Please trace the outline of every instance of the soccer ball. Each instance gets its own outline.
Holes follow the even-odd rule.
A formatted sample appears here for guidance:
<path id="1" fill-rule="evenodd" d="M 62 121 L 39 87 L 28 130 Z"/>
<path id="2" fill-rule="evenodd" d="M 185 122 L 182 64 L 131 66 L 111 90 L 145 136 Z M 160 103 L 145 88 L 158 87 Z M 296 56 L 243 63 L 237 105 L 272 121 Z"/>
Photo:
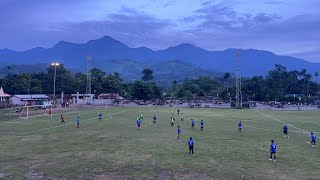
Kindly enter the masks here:
<path id="1" fill-rule="evenodd" d="M 150 123 L 149 123 L 150 125 L 152 124 Z"/>

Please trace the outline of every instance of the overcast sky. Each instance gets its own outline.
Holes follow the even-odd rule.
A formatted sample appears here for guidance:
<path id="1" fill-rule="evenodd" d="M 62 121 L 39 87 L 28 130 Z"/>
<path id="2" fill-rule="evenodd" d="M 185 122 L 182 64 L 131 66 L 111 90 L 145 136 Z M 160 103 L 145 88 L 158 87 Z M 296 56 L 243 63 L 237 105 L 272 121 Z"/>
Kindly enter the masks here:
<path id="1" fill-rule="evenodd" d="M 289 55 L 320 63 L 320 0 L 199 0 L 0 0 L 0 49 L 7 48 L 15 50 L 24 50 L 36 47 L 51 47 L 59 41 L 63 40 L 78 43 L 82 43 L 108 35 L 132 47 L 145 46 L 157 50 L 187 42 L 209 50 L 223 50 L 229 48 L 241 48 L 246 49 L 251 48 L 267 50 L 282 55 Z"/>

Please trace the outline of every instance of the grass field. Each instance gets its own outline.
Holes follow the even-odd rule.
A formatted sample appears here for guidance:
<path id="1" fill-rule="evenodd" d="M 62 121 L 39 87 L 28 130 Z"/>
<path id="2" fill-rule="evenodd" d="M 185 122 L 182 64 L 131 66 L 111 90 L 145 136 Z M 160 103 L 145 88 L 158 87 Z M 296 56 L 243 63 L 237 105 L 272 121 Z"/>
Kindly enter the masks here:
<path id="1" fill-rule="evenodd" d="M 175 108 L 105 108 L 67 112 L 63 112 L 67 125 L 60 125 L 58 113 L 51 118 L 43 116 L 35 118 L 23 119 L 6 115 L 6 111 L 0 111 L 0 178 L 7 179 L 260 179 L 320 179 L 320 143 L 318 148 L 311 148 L 307 132 L 312 131 L 316 132 L 320 131 L 320 112 L 312 111 L 269 111 L 212 109 L 180 109 L 185 116 L 185 122 L 176 121 L 175 126 L 170 128 L 170 113 L 177 113 Z M 268 161 L 270 139 L 274 139 L 278 147 L 277 162 Z M 195 155 L 191 157 L 188 153 L 187 141 L 191 135 L 195 142 Z M 141 112 L 145 115 L 140 132 L 136 130 L 136 115 Z M 283 122 L 288 123 L 290 139 L 284 138 L 282 134 Z M 237 124 L 239 120 L 243 120 L 244 128 L 241 134 L 237 132 Z M 177 125 L 181 126 L 182 132 L 181 141 L 177 142 Z M 205 129 L 201 133 L 199 129 L 200 118 L 205 121 Z M 192 132 L 190 118 L 196 119 L 196 130 Z M 103 122 L 98 122 L 98 114 L 101 110 L 104 116 Z M 158 119 L 157 125 L 150 124 L 155 113 Z M 76 116 L 81 118 L 80 128 L 76 128 Z"/>

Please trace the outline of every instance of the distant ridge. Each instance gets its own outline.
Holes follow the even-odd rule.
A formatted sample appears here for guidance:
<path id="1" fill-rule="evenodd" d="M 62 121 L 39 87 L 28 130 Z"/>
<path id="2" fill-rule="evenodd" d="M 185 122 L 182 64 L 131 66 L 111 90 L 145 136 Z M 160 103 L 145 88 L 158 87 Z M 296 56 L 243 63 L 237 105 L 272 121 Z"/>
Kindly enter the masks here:
<path id="1" fill-rule="evenodd" d="M 53 61 L 58 61 L 65 64 L 66 68 L 78 69 L 84 71 L 85 67 L 85 57 L 91 54 L 96 66 L 103 69 L 108 69 L 105 67 L 114 60 L 131 60 L 144 65 L 152 65 L 174 60 L 185 63 L 212 72 L 235 72 L 235 52 L 240 50 L 241 72 L 242 76 L 266 75 L 267 71 L 274 68 L 274 64 L 280 64 L 285 66 L 291 70 L 293 69 L 300 70 L 304 68 L 312 73 L 320 71 L 320 64 L 307 61 L 302 59 L 286 56 L 280 56 L 270 52 L 261 50 L 251 49 L 244 50 L 231 48 L 223 51 L 209 51 L 191 44 L 185 43 L 162 50 L 155 51 L 146 47 L 131 48 L 123 43 L 109 36 L 105 36 L 96 40 L 91 40 L 86 43 L 79 44 L 62 41 L 50 48 L 44 48 L 38 47 L 25 51 L 19 52 L 7 49 L 0 50 L 0 61 L 6 64 L 14 64 L 18 65 L 25 64 L 48 64 Z"/>

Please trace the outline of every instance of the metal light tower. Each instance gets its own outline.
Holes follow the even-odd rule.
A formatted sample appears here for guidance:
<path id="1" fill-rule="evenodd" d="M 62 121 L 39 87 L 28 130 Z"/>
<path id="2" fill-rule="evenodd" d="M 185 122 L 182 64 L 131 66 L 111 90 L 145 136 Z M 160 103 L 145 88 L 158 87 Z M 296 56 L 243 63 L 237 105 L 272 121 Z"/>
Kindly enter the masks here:
<path id="1" fill-rule="evenodd" d="M 86 58 L 87 66 L 87 74 L 86 72 L 87 76 L 87 81 L 86 90 L 86 94 L 91 94 L 91 66 L 92 60 L 91 56 L 87 56 Z"/>
<path id="2" fill-rule="evenodd" d="M 57 62 L 55 62 L 50 65 L 54 66 L 54 80 L 53 95 L 53 104 L 55 104 L 55 95 L 56 89 L 55 91 L 56 87 L 56 69 L 58 65 L 59 67 L 59 63 Z"/>
<path id="3" fill-rule="evenodd" d="M 240 51 L 237 51 L 235 55 L 236 55 L 236 108 L 242 108 L 242 98 L 241 77 L 240 69 L 241 65 L 240 60 Z"/>

